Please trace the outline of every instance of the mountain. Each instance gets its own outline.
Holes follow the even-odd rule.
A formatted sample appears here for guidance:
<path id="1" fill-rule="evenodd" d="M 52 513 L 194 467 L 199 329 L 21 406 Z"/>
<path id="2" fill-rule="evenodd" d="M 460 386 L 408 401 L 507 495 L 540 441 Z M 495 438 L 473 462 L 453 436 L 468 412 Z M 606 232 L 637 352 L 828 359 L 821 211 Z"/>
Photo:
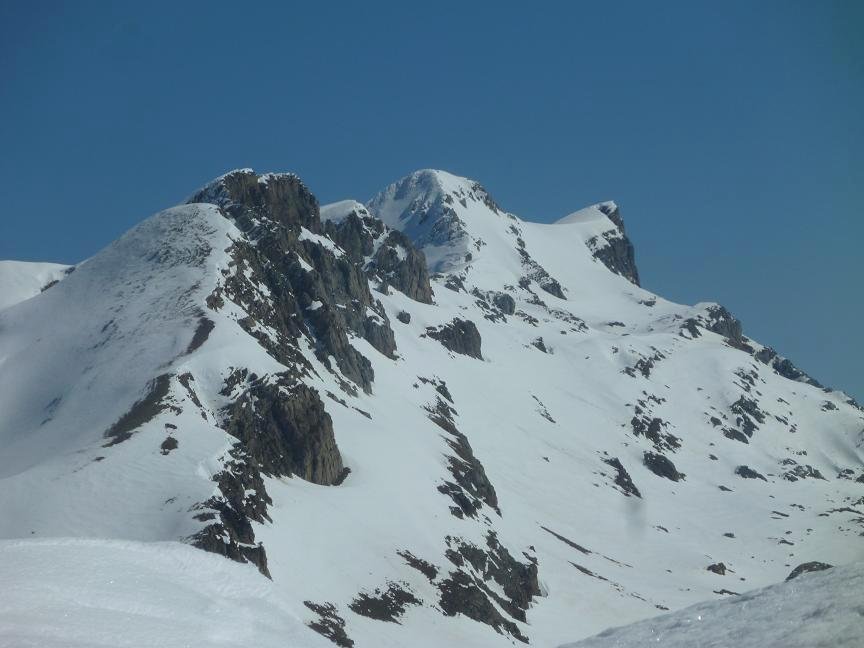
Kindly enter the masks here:
<path id="1" fill-rule="evenodd" d="M 780 581 L 798 564 L 815 561 L 841 565 L 862 559 L 864 522 L 864 412 L 849 396 L 823 387 L 787 359 L 744 335 L 742 324 L 719 304 L 676 305 L 640 287 L 635 255 L 618 206 L 608 201 L 576 212 L 552 224 L 529 223 L 503 210 L 478 183 L 437 170 L 416 171 L 364 203 L 348 200 L 322 207 L 298 176 L 241 169 L 217 178 L 183 204 L 150 217 L 46 290 L 0 310 L 0 481 L 0 550 L 10 561 L 93 564 L 89 587 L 103 589 L 105 579 L 147 582 L 148 611 L 161 619 L 161 592 L 188 591 L 164 627 L 212 627 L 197 645 L 271 645 L 272 632 L 289 634 L 293 645 L 320 645 L 321 635 L 339 646 L 558 645 L 631 621 Z M 85 600 L 73 569 L 19 569 L 7 573 L 12 590 L 47 580 L 55 601 Z M 0 629 L 50 646 L 44 623 L 0 611 Z M 80 631 L 81 645 L 122 645 L 114 638 Z M 240 563 L 226 568 L 179 542 Z M 117 609 L 134 614 L 127 590 L 119 590 Z M 232 614 L 248 635 L 222 632 Z"/>

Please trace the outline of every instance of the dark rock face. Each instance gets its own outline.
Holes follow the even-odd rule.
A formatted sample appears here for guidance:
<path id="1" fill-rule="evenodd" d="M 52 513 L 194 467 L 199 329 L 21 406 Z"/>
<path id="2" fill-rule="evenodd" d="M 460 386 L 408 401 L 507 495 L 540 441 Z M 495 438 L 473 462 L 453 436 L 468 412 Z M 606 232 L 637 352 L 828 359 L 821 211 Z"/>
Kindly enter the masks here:
<path id="1" fill-rule="evenodd" d="M 436 328 L 427 328 L 426 334 L 430 337 L 437 340 L 446 348 L 451 351 L 479 359 L 482 359 L 481 348 L 481 337 L 475 324 L 469 320 L 454 318 L 449 324 Z"/>
<path id="2" fill-rule="evenodd" d="M 432 292 L 429 275 L 424 254 L 415 248 L 408 237 L 399 231 L 392 230 L 377 249 L 368 267 L 369 271 L 377 276 L 385 285 L 391 285 L 412 299 L 427 304 L 432 303 Z"/>
<path id="3" fill-rule="evenodd" d="M 765 422 L 765 413 L 761 411 L 757 403 L 754 399 L 746 397 L 742 395 L 730 408 L 733 413 L 736 414 L 736 424 L 748 438 L 752 438 L 753 432 L 759 428 L 753 420 L 761 424 Z"/>
<path id="4" fill-rule="evenodd" d="M 347 253 L 352 260 L 358 263 L 364 263 L 366 258 L 374 252 L 374 241 L 384 234 L 385 227 L 382 221 L 354 211 L 338 222 L 328 221 L 324 223 L 324 232 Z"/>
<path id="5" fill-rule="evenodd" d="M 745 465 L 740 465 L 735 469 L 735 473 L 741 477 L 747 479 L 760 479 L 767 482 L 767 478 L 758 472 L 752 469 Z"/>
<path id="6" fill-rule="evenodd" d="M 647 468 L 657 475 L 676 482 L 684 479 L 685 474 L 678 472 L 672 461 L 660 454 L 649 452 L 645 452 L 643 456 L 643 463 Z"/>
<path id="7" fill-rule="evenodd" d="M 506 632 L 520 641 L 528 643 L 527 639 L 512 620 L 501 614 L 493 603 L 493 599 L 511 618 L 522 622 L 526 621 L 525 613 L 533 597 L 540 594 L 537 563 L 533 558 L 527 563 L 522 563 L 514 559 L 507 549 L 501 545 L 496 534 L 490 531 L 487 535 L 487 546 L 482 548 L 455 538 L 448 538 L 447 557 L 456 568 L 439 586 L 441 593 L 439 604 L 446 615 L 450 616 L 461 613 L 476 621 L 492 626 L 499 632 Z M 504 597 L 498 594 L 486 584 L 494 580 L 504 593 Z"/>
<path id="8" fill-rule="evenodd" d="M 792 363 L 789 359 L 779 356 L 773 348 L 769 347 L 764 348 L 754 353 L 754 357 L 761 362 L 769 366 L 780 375 L 790 380 L 807 383 L 818 388 L 824 389 L 824 386 L 818 381 L 807 374 Z"/>
<path id="9" fill-rule="evenodd" d="M 422 573 L 430 582 L 434 582 L 438 574 L 438 568 L 427 561 L 415 556 L 407 550 L 398 552 L 398 555 L 403 558 L 408 565 L 413 568 Z"/>
<path id="10" fill-rule="evenodd" d="M 791 458 L 782 460 L 780 465 L 792 467 L 782 473 L 782 477 L 788 481 L 794 482 L 803 479 L 818 479 L 827 481 L 821 472 L 817 469 L 809 465 L 801 465 Z"/>
<path id="11" fill-rule="evenodd" d="M 365 339 L 384 355 L 393 357 L 395 341 L 382 305 L 372 298 L 363 266 L 322 236 L 324 229 L 320 221 L 317 201 L 296 176 L 287 174 L 259 176 L 252 171 L 238 171 L 227 175 L 194 196 L 191 202 L 206 202 L 218 205 L 247 237 L 235 243 L 231 251 L 235 272 L 228 276 L 208 301 L 209 308 L 218 310 L 226 297 L 243 308 L 250 316 L 238 322 L 279 361 L 287 365 L 305 365 L 297 347 L 297 339 L 304 335 L 313 340 L 319 360 L 329 368 L 331 355 L 344 376 L 369 393 L 374 376 L 370 362 L 352 347 L 348 338 L 349 331 Z M 364 240 L 352 241 L 347 233 L 341 240 L 348 246 L 363 249 Z M 272 299 L 261 299 L 261 290 L 266 289 Z M 273 331 L 267 336 L 261 329 Z"/>
<path id="12" fill-rule="evenodd" d="M 743 336 L 743 331 L 741 322 L 736 318 L 725 308 L 719 305 L 714 305 L 707 308 L 707 329 L 720 335 L 726 338 L 730 345 L 736 348 L 742 348 L 745 344 Z"/>
<path id="13" fill-rule="evenodd" d="M 245 449 L 257 463 L 263 473 L 275 476 L 297 476 L 317 484 L 332 485 L 338 480 L 343 470 L 342 459 L 333 435 L 332 422 L 317 392 L 301 383 L 295 383 L 283 374 L 276 383 L 261 383 L 250 386 L 224 413 L 225 418 L 224 429 L 242 442 Z"/>
<path id="14" fill-rule="evenodd" d="M 516 237 L 516 248 L 521 258 L 522 265 L 526 272 L 520 281 L 520 286 L 524 289 L 532 292 L 530 286 L 531 281 L 537 282 L 541 289 L 550 294 L 561 299 L 566 299 L 563 289 L 559 281 L 553 277 L 530 255 L 525 246 L 525 243 L 521 236 L 521 232 L 515 225 L 511 225 L 510 230 Z"/>
<path id="15" fill-rule="evenodd" d="M 503 313 L 507 315 L 513 315 L 515 312 L 515 301 L 511 295 L 499 291 L 492 296 L 492 303 Z"/>
<path id="16" fill-rule="evenodd" d="M 438 397 L 435 407 L 428 407 L 429 418 L 448 434 L 445 439 L 453 454 L 448 456 L 448 468 L 454 481 L 446 481 L 437 489 L 452 499 L 456 506 L 451 507 L 451 512 L 458 517 L 476 517 L 484 503 L 501 515 L 496 492 L 486 474 L 484 467 L 474 454 L 466 436 L 458 430 L 453 420 L 454 410 Z"/>
<path id="17" fill-rule="evenodd" d="M 388 582 L 386 588 L 377 588 L 373 594 L 361 593 L 349 604 L 349 608 L 356 614 L 381 621 L 397 623 L 408 605 L 420 605 L 421 601 L 413 594 L 406 583 Z"/>
<path id="18" fill-rule="evenodd" d="M 721 562 L 712 564 L 705 569 L 719 575 L 725 575 L 727 571 L 725 564 Z"/>
<path id="19" fill-rule="evenodd" d="M 677 450 L 681 445 L 680 439 L 672 433 L 667 431 L 669 424 L 659 417 L 653 415 L 654 406 L 662 404 L 666 399 L 653 395 L 648 395 L 644 398 L 638 399 L 634 407 L 634 416 L 631 420 L 631 426 L 634 436 L 643 436 L 651 441 L 655 448 L 660 452 Z"/>
<path id="20" fill-rule="evenodd" d="M 422 251 L 418 250 L 407 236 L 400 231 L 387 229 L 381 221 L 365 212 L 360 215 L 355 211 L 338 222 L 328 221 L 324 226 L 326 234 L 341 247 L 355 263 L 365 267 L 366 272 L 380 283 L 382 287 L 392 286 L 411 298 L 424 303 L 432 303 L 432 291 L 425 257 Z"/>
<path id="21" fill-rule="evenodd" d="M 785 580 L 788 581 L 797 577 L 804 573 L 827 570 L 833 567 L 833 565 L 816 561 L 799 564 L 787 577 Z"/>
<path id="22" fill-rule="evenodd" d="M 311 601 L 304 601 L 304 605 L 309 609 L 318 615 L 319 618 L 315 621 L 307 623 L 308 627 L 329 639 L 335 644 L 341 648 L 353 648 L 354 642 L 347 634 L 345 630 L 345 620 L 339 615 L 335 606 L 331 603 L 317 604 Z"/>
<path id="23" fill-rule="evenodd" d="M 170 389 L 171 374 L 162 374 L 148 384 L 146 395 L 138 401 L 107 430 L 104 435 L 107 440 L 106 447 L 120 443 L 130 438 L 135 430 L 169 407 L 164 401 Z"/>
<path id="24" fill-rule="evenodd" d="M 302 226 L 315 233 L 322 233 L 317 200 L 295 174 L 271 174 L 260 176 L 250 170 L 241 170 L 229 173 L 191 197 L 188 203 L 207 203 L 220 205 L 229 217 L 235 220 L 242 231 L 249 232 L 257 225 L 256 220 L 268 220 L 292 229 Z"/>
<path id="25" fill-rule="evenodd" d="M 162 455 L 168 455 L 171 451 L 176 449 L 179 445 L 179 444 L 176 438 L 172 436 L 168 436 L 161 444 L 160 447 L 160 451 Z"/>
<path id="26" fill-rule="evenodd" d="M 195 546 L 239 562 L 250 562 L 256 565 L 261 573 L 269 578 L 266 551 L 259 542 L 256 546 L 254 533 L 250 520 L 261 522 L 270 521 L 266 507 L 273 502 L 267 493 L 260 473 L 240 444 L 236 444 L 230 452 L 231 459 L 225 463 L 225 469 L 213 477 L 221 494 L 197 505 L 192 509 L 203 511 L 195 516 L 200 521 L 213 521 L 188 540 Z"/>
<path id="27" fill-rule="evenodd" d="M 411 320 L 411 314 L 405 311 L 401 311 L 396 316 L 397 320 L 404 324 L 409 324 Z"/>
<path id="28" fill-rule="evenodd" d="M 617 207 L 607 204 L 603 204 L 598 207 L 617 226 L 617 231 L 608 231 L 603 234 L 604 244 L 594 237 L 587 242 L 595 258 L 601 262 L 613 272 L 620 275 L 636 285 L 640 286 L 638 271 L 635 261 L 635 249 L 625 232 L 623 220 Z"/>
<path id="29" fill-rule="evenodd" d="M 616 470 L 614 482 L 626 496 L 634 495 L 641 498 L 641 493 L 633 482 L 631 477 L 617 457 L 611 457 L 602 461 Z"/>

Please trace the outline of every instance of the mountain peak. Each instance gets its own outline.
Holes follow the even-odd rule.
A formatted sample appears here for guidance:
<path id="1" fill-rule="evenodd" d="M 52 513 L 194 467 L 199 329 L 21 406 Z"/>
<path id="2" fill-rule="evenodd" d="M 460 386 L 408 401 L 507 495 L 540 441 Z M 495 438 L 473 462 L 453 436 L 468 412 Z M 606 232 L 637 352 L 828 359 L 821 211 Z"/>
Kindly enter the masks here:
<path id="1" fill-rule="evenodd" d="M 203 203 L 217 205 L 245 231 L 259 224 L 262 219 L 278 222 L 289 227 L 302 226 L 317 234 L 321 230 L 318 201 L 295 173 L 269 173 L 259 174 L 249 167 L 231 171 L 216 178 L 191 196 L 186 203 Z"/>
<path id="2" fill-rule="evenodd" d="M 472 247 L 479 249 L 478 238 L 471 225 L 498 216 L 503 213 L 485 189 L 476 181 L 436 169 L 421 169 L 394 182 L 370 200 L 367 206 L 370 212 L 390 227 L 404 232 L 418 248 L 424 249 L 431 272 L 446 272 L 460 267 L 471 259 Z"/>

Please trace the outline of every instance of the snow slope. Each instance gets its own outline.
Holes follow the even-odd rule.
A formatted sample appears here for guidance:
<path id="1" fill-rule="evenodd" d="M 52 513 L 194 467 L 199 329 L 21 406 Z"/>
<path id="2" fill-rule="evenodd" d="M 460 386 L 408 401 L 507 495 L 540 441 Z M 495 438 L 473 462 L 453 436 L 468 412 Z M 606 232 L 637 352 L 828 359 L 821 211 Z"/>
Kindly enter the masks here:
<path id="1" fill-rule="evenodd" d="M 28 299 L 38 294 L 50 284 L 63 278 L 72 267 L 53 263 L 42 263 L 11 261 L 0 261 L 0 310 L 12 305 Z"/>
<path id="2" fill-rule="evenodd" d="M 47 292 L 0 312 L 0 488 L 0 554 L 7 556 L 50 538 L 99 538 L 81 563 L 99 562 L 99 541 L 110 563 L 124 542 L 187 542 L 248 564 L 230 567 L 261 581 L 289 612 L 345 646 L 558 645 L 611 627 L 782 580 L 797 563 L 816 560 L 840 565 L 863 559 L 864 414 L 847 395 L 808 383 L 809 377 L 742 333 L 738 322 L 717 304 L 677 305 L 639 287 L 630 245 L 615 203 L 603 203 L 549 225 L 530 223 L 502 210 L 476 182 L 437 171 L 423 170 L 396 182 L 364 206 L 351 200 L 321 208 L 296 176 L 239 170 L 220 177 L 182 205 L 147 219 Z M 433 277 L 419 271 L 411 242 L 424 253 Z"/>
<path id="3" fill-rule="evenodd" d="M 786 648 L 852 648 L 860 645 L 864 625 L 862 621 L 861 594 L 864 590 L 864 565 L 858 563 L 813 574 L 805 574 L 789 582 L 784 582 L 728 599 L 698 604 L 677 612 L 622 627 L 607 630 L 596 636 L 561 648 L 640 648 L 647 645 L 659 645 L 665 648 L 763 648 L 767 646 L 782 646 Z"/>
<path id="4" fill-rule="evenodd" d="M 0 607 L 0 646 L 15 648 L 162 648 L 238 646 L 318 648 L 332 645 L 304 625 L 297 611 L 290 607 L 273 584 L 253 570 L 180 543 L 146 543 L 85 539 L 58 538 L 41 540 L 0 542 L 0 576 L 6 592 Z"/>

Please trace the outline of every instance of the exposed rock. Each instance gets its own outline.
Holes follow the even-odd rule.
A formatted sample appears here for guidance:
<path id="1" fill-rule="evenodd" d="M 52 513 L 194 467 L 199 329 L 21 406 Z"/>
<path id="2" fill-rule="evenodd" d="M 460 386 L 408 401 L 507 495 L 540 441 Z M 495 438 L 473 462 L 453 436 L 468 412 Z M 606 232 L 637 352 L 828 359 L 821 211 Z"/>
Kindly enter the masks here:
<path id="1" fill-rule="evenodd" d="M 411 592 L 406 583 L 388 582 L 385 589 L 377 588 L 373 594 L 361 593 L 349 604 L 349 608 L 357 614 L 376 620 L 397 623 L 408 605 L 420 605 L 421 601 Z"/>
<path id="2" fill-rule="evenodd" d="M 104 437 L 109 440 L 105 447 L 111 446 L 129 439 L 134 431 L 149 421 L 169 406 L 163 401 L 167 397 L 170 387 L 171 374 L 162 374 L 148 384 L 146 395 L 138 401 L 105 432 Z"/>
<path id="3" fill-rule="evenodd" d="M 210 334 L 215 327 L 215 323 L 210 319 L 202 315 L 199 319 L 192 339 L 185 352 L 188 355 L 197 349 L 208 339 Z"/>
<path id="4" fill-rule="evenodd" d="M 269 578 L 266 551 L 260 543 L 256 544 L 254 532 L 250 520 L 261 522 L 270 521 L 266 507 L 273 502 L 267 493 L 260 473 L 240 444 L 236 444 L 230 452 L 231 459 L 225 463 L 225 468 L 213 477 L 221 494 L 195 506 L 192 510 L 205 511 L 194 516 L 201 521 L 219 520 L 209 524 L 189 539 L 192 544 L 204 550 L 222 555 L 238 562 L 250 562 L 256 565 L 261 573 Z"/>
<path id="5" fill-rule="evenodd" d="M 622 276 L 635 285 L 640 286 L 638 271 L 635 261 L 635 250 L 625 231 L 624 224 L 617 206 L 612 203 L 603 203 L 597 206 L 613 223 L 617 229 L 604 232 L 601 240 L 595 237 L 587 241 L 588 246 L 595 258 L 601 262 L 613 272 Z"/>
<path id="6" fill-rule="evenodd" d="M 432 303 L 432 291 L 425 258 L 422 252 L 416 249 L 408 237 L 400 231 L 391 230 L 376 251 L 368 267 L 369 271 L 377 275 L 381 281 L 394 287 L 409 297 L 423 303 Z"/>
<path id="7" fill-rule="evenodd" d="M 653 406 L 663 402 L 665 400 L 649 394 L 645 399 L 639 399 L 634 407 L 635 416 L 631 418 L 631 426 L 634 436 L 643 436 L 651 441 L 657 450 L 661 452 L 667 450 L 674 451 L 681 447 L 680 438 L 666 431 L 669 424 L 658 416 L 652 416 Z"/>
<path id="8" fill-rule="evenodd" d="M 179 444 L 176 438 L 172 436 L 168 436 L 160 445 L 160 450 L 162 455 L 167 455 L 173 450 L 177 448 Z"/>
<path id="9" fill-rule="evenodd" d="M 371 363 L 349 343 L 349 330 L 365 339 L 384 355 L 394 357 L 395 343 L 384 309 L 372 298 L 362 264 L 325 237 L 315 198 L 295 176 L 288 174 L 269 174 L 262 176 L 247 170 L 230 173 L 199 192 L 191 200 L 219 205 L 247 237 L 236 241 L 230 252 L 235 270 L 208 300 L 208 307 L 218 309 L 226 297 L 243 308 L 250 316 L 237 322 L 279 361 L 290 366 L 307 364 L 297 349 L 297 339 L 305 334 L 313 340 L 319 360 L 329 368 L 331 356 L 343 375 L 369 393 L 374 376 Z M 346 245 L 356 245 L 358 254 L 368 248 L 369 240 L 352 240 L 347 234 L 341 238 Z M 358 217 L 345 221 L 365 227 Z"/>
<path id="10" fill-rule="evenodd" d="M 820 571 L 829 569 L 833 567 L 833 565 L 817 561 L 813 561 L 800 564 L 789 574 L 785 580 L 788 581 L 797 577 L 804 573 Z"/>
<path id="11" fill-rule="evenodd" d="M 754 420 L 761 424 L 765 422 L 766 415 L 759 407 L 757 402 L 753 399 L 742 395 L 736 402 L 731 405 L 730 409 L 736 415 L 736 424 L 747 438 L 751 438 L 753 434 L 758 428 Z M 727 434 L 731 438 L 735 438 L 733 435 Z"/>
<path id="12" fill-rule="evenodd" d="M 308 627 L 329 639 L 335 644 L 341 648 L 353 648 L 354 642 L 347 634 L 345 630 L 345 621 L 338 613 L 336 607 L 330 603 L 319 604 L 306 600 L 304 605 L 319 616 L 318 620 L 307 623 Z"/>
<path id="13" fill-rule="evenodd" d="M 712 564 L 705 569 L 719 575 L 725 575 L 727 571 L 725 564 L 721 562 Z"/>
<path id="14" fill-rule="evenodd" d="M 327 220 L 324 224 L 324 231 L 355 263 L 364 264 L 366 258 L 372 255 L 374 251 L 374 241 L 384 234 L 385 226 L 379 219 L 369 216 L 365 209 L 363 213 L 353 212 L 337 222 Z"/>
<path id="15" fill-rule="evenodd" d="M 396 316 L 397 320 L 404 324 L 409 324 L 411 320 L 411 314 L 405 311 L 401 311 Z"/>
<path id="16" fill-rule="evenodd" d="M 461 613 L 477 621 L 488 624 L 500 632 L 506 632 L 522 642 L 529 642 L 514 622 L 503 616 L 493 604 L 492 599 L 513 619 L 526 622 L 525 613 L 533 597 L 540 594 L 536 562 L 532 559 L 527 564 L 515 560 L 506 548 L 501 545 L 496 534 L 490 531 L 487 535 L 487 545 L 485 549 L 457 539 L 448 538 L 447 557 L 458 569 L 439 585 L 441 592 L 440 606 L 446 615 Z M 494 581 L 503 591 L 504 597 L 497 593 L 487 585 L 487 581 Z"/>
<path id="17" fill-rule="evenodd" d="M 500 633 L 506 632 L 523 643 L 528 643 L 528 639 L 521 632 L 516 624 L 502 615 L 491 601 L 479 580 L 460 570 L 452 572 L 449 578 L 440 584 L 440 606 L 445 615 L 454 616 L 460 613 L 475 621 L 489 625 Z"/>
<path id="18" fill-rule="evenodd" d="M 550 351 L 547 347 L 542 337 L 538 337 L 531 342 L 532 346 L 533 346 L 544 353 L 550 353 Z"/>
<path id="19" fill-rule="evenodd" d="M 237 220 L 238 227 L 245 232 L 252 231 L 258 224 L 254 220 L 265 218 L 290 228 L 305 227 L 314 233 L 321 233 L 317 200 L 296 175 L 287 173 L 259 175 L 248 169 L 234 171 L 218 179 L 191 197 L 187 203 L 209 203 L 219 205 L 233 219 Z"/>
<path id="20" fill-rule="evenodd" d="M 631 477 L 616 456 L 611 458 L 603 459 L 604 463 L 612 467 L 616 470 L 616 474 L 614 482 L 626 496 L 634 495 L 641 498 L 641 493 L 633 482 Z"/>
<path id="21" fill-rule="evenodd" d="M 787 480 L 794 482 L 800 479 L 805 479 L 809 478 L 816 479 L 827 480 L 819 470 L 809 465 L 801 465 L 791 458 L 788 458 L 781 461 L 781 465 L 793 467 L 782 473 L 782 477 Z"/>
<path id="22" fill-rule="evenodd" d="M 456 506 L 450 509 L 458 517 L 475 517 L 484 503 L 501 515 L 496 492 L 486 474 L 483 465 L 476 457 L 466 436 L 457 429 L 452 417 L 453 409 L 439 398 L 434 408 L 428 408 L 430 413 L 429 418 L 449 435 L 445 439 L 453 454 L 448 457 L 448 467 L 454 481 L 446 481 L 438 487 L 439 492 L 450 497 Z"/>
<path id="23" fill-rule="evenodd" d="M 788 359 L 778 355 L 776 351 L 770 347 L 764 347 L 754 354 L 754 357 L 761 362 L 769 366 L 778 374 L 790 380 L 798 382 L 803 382 L 819 388 L 824 388 L 821 383 L 807 374 L 795 365 Z"/>
<path id="24" fill-rule="evenodd" d="M 735 469 L 735 473 L 743 478 L 748 479 L 760 479 L 767 482 L 767 478 L 758 472 L 752 469 L 745 465 L 740 465 Z"/>
<path id="25" fill-rule="evenodd" d="M 224 427 L 227 432 L 240 440 L 248 453 L 258 463 L 265 474 L 277 476 L 297 476 L 317 484 L 330 485 L 336 482 L 343 470 L 342 460 L 334 438 L 331 419 L 316 391 L 300 383 L 295 383 L 288 377 L 282 374 L 275 383 L 261 383 L 252 385 L 231 405 L 223 413 L 225 420 Z"/>
<path id="26" fill-rule="evenodd" d="M 657 475 L 668 479 L 675 482 L 684 479 L 685 475 L 677 471 L 675 464 L 663 455 L 651 452 L 645 452 L 643 456 L 643 463 L 647 468 Z"/>
<path id="27" fill-rule="evenodd" d="M 503 313 L 507 315 L 513 315 L 515 312 L 515 301 L 511 295 L 501 292 L 497 292 L 492 295 L 492 303 Z"/>
<path id="28" fill-rule="evenodd" d="M 479 359 L 482 359 L 481 348 L 481 337 L 475 324 L 469 320 L 454 318 L 450 323 L 436 328 L 430 327 L 425 331 L 428 336 L 438 341 L 446 348 L 451 351 Z"/>
<path id="29" fill-rule="evenodd" d="M 746 344 L 746 340 L 743 335 L 743 330 L 741 322 L 736 318 L 724 307 L 718 304 L 710 305 L 706 310 L 706 317 L 705 328 L 724 337 L 730 345 L 736 348 L 747 351 L 752 353 L 753 349 Z"/>
<path id="30" fill-rule="evenodd" d="M 438 568 L 434 565 L 426 561 L 415 556 L 410 552 L 406 550 L 397 552 L 406 562 L 411 567 L 421 572 L 432 583 L 438 575 Z"/>

